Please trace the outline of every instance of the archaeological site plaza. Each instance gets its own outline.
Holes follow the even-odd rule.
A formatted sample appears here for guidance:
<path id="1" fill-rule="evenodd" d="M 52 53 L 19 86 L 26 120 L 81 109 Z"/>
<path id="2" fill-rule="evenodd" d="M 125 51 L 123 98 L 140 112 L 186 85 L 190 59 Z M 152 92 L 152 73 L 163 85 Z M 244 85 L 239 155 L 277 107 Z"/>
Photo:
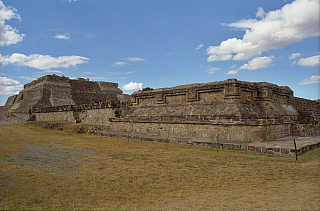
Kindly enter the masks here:
<path id="1" fill-rule="evenodd" d="M 290 140 L 294 137 L 302 143 L 305 137 L 313 138 L 314 142 L 300 145 L 299 152 L 300 153 L 320 146 L 319 136 L 320 132 L 320 101 L 294 97 L 293 91 L 288 86 L 280 86 L 265 82 L 249 82 L 232 79 L 216 82 L 191 84 L 145 91 L 138 91 L 130 95 L 123 94 L 117 83 L 90 81 L 82 78 L 72 79 L 55 75 L 46 75 L 25 85 L 23 90 L 18 94 L 8 98 L 5 107 L 10 114 L 29 121 L 66 121 L 84 124 L 109 126 L 110 130 L 103 134 L 110 136 L 126 136 L 130 132 L 132 137 L 139 140 L 156 141 L 160 142 L 168 140 L 172 143 L 178 143 L 188 145 L 212 147 L 218 146 L 224 149 L 241 150 L 268 153 L 291 154 L 291 147 L 281 148 L 281 141 Z"/>

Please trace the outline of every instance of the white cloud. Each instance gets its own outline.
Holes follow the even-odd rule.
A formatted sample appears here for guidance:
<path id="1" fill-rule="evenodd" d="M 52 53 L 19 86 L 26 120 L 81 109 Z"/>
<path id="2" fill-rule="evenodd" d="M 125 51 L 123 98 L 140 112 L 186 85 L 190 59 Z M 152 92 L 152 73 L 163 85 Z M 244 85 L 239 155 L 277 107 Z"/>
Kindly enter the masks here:
<path id="1" fill-rule="evenodd" d="M 142 90 L 143 84 L 143 83 L 130 82 L 130 83 L 123 85 L 122 89 L 127 90 Z"/>
<path id="2" fill-rule="evenodd" d="M 263 8 L 259 7 L 257 13 L 256 11 L 256 16 L 257 18 L 261 18 L 265 17 L 266 13 L 264 12 Z"/>
<path id="3" fill-rule="evenodd" d="M 239 69 L 244 69 L 253 70 L 265 68 L 274 66 L 273 65 L 272 62 L 272 58 L 270 57 L 256 57 L 248 62 L 248 64 L 246 64 L 242 65 Z"/>
<path id="4" fill-rule="evenodd" d="M 297 42 L 310 37 L 319 36 L 320 32 L 319 27 L 319 0 L 297 0 L 282 7 L 281 9 L 265 13 L 262 8 L 258 8 L 256 15 L 257 19 L 246 19 L 233 23 L 223 25 L 244 30 L 246 31 L 242 39 L 232 38 L 221 42 L 219 46 L 210 46 L 207 50 L 207 54 L 211 55 L 207 59 L 208 62 L 214 61 L 235 60 L 248 60 L 254 57 L 261 55 L 262 52 L 272 49 L 280 49 Z"/>
<path id="5" fill-rule="evenodd" d="M 68 40 L 70 38 L 69 35 L 65 34 L 58 34 L 60 35 L 56 35 L 55 38 L 59 39 Z"/>
<path id="6" fill-rule="evenodd" d="M 86 34 L 85 37 L 87 38 L 91 38 L 97 36 L 94 34 Z"/>
<path id="7" fill-rule="evenodd" d="M 74 56 L 68 56 L 52 57 L 48 55 L 44 55 L 34 54 L 27 56 L 23 54 L 17 53 L 15 53 L 10 56 L 2 56 L 0 53 L 0 62 L 2 65 L 15 64 L 21 66 L 25 66 L 43 70 L 48 70 L 52 68 L 64 68 L 75 67 L 80 64 L 87 63 L 89 59 L 85 57 L 78 56 L 72 55 Z"/>
<path id="8" fill-rule="evenodd" d="M 227 75 L 234 75 L 238 73 L 239 71 L 239 69 L 235 69 L 237 70 L 232 70 L 228 71 L 229 72 L 225 74 Z"/>
<path id="9" fill-rule="evenodd" d="M 288 58 L 291 59 L 295 59 L 300 57 L 304 54 L 298 53 L 292 53 L 290 57 Z"/>
<path id="10" fill-rule="evenodd" d="M 230 69 L 234 69 L 236 66 L 234 63 L 230 68 Z"/>
<path id="11" fill-rule="evenodd" d="M 19 78 L 32 81 L 32 80 L 36 80 L 38 78 L 34 78 L 26 76 L 21 76 L 17 77 Z"/>
<path id="12" fill-rule="evenodd" d="M 257 57 L 251 60 L 246 64 L 242 65 L 240 68 L 231 70 L 226 73 L 226 75 L 234 75 L 238 73 L 241 69 L 253 70 L 265 68 L 271 67 L 273 66 L 272 59 L 275 57 L 273 56 L 269 57 Z M 236 66 L 234 65 L 233 65 L 229 68 L 233 68 Z"/>
<path id="13" fill-rule="evenodd" d="M 232 59 L 232 55 L 230 54 L 226 54 L 224 55 L 210 55 L 207 59 L 208 62 L 217 61 L 226 61 Z"/>
<path id="14" fill-rule="evenodd" d="M 12 79 L 10 79 L 6 77 L 1 77 L 0 75 L 0 95 L 11 95 L 18 94 L 24 87 L 20 82 Z"/>
<path id="15" fill-rule="evenodd" d="M 5 21 L 12 19 L 17 19 L 21 21 L 20 15 L 15 12 L 18 11 L 14 8 L 9 6 L 5 6 L 1 0 L 0 3 L 0 47 L 3 46 L 7 46 L 21 42 L 26 35 L 24 34 L 19 34 L 19 30 L 10 26 L 11 25 L 5 25 Z"/>
<path id="16" fill-rule="evenodd" d="M 196 51 L 202 48 L 203 47 L 203 43 L 199 45 L 198 45 L 195 50 Z"/>
<path id="17" fill-rule="evenodd" d="M 123 62 L 116 62 L 110 66 L 115 67 L 121 67 L 127 65 L 127 63 Z"/>
<path id="18" fill-rule="evenodd" d="M 83 74 L 87 74 L 96 75 L 96 73 L 90 72 L 83 72 Z"/>
<path id="19" fill-rule="evenodd" d="M 62 74 L 63 72 L 59 70 L 46 70 L 43 72 L 48 73 L 55 73 Z"/>
<path id="20" fill-rule="evenodd" d="M 136 57 L 129 57 L 127 58 L 122 58 L 128 61 L 135 62 L 147 61 L 145 59 Z"/>
<path id="21" fill-rule="evenodd" d="M 298 85 L 308 85 L 320 83 L 320 75 L 314 75 L 309 78 L 306 78 L 301 81 Z"/>
<path id="22" fill-rule="evenodd" d="M 106 73 L 117 75 L 126 75 L 131 74 L 139 71 L 131 71 L 129 72 L 122 73 L 114 72 L 108 72 Z"/>
<path id="23" fill-rule="evenodd" d="M 320 55 L 316 55 L 318 56 L 314 56 L 305 58 L 301 58 L 297 63 L 297 65 L 302 66 L 318 66 L 320 63 Z"/>
<path id="24" fill-rule="evenodd" d="M 205 71 L 208 72 L 210 73 L 208 74 L 213 74 L 217 71 L 221 69 L 218 67 L 215 67 L 211 68 Z"/>
<path id="25" fill-rule="evenodd" d="M 101 77 L 90 77 L 90 79 L 97 80 L 105 80 L 107 78 Z"/>

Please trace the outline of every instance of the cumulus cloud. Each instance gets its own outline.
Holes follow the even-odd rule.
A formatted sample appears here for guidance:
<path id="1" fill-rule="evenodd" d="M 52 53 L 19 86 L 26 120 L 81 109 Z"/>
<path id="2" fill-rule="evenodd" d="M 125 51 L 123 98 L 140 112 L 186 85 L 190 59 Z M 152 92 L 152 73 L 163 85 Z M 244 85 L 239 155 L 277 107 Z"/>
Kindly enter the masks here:
<path id="1" fill-rule="evenodd" d="M 144 83 L 131 82 L 130 83 L 123 85 L 122 89 L 127 90 L 142 90 L 143 84 Z"/>
<path id="2" fill-rule="evenodd" d="M 70 38 L 69 35 L 65 34 L 58 34 L 60 35 L 56 35 L 55 38 L 59 39 L 68 40 Z"/>
<path id="3" fill-rule="evenodd" d="M 198 45 L 195 50 L 196 51 L 202 48 L 203 47 L 203 43 L 199 45 Z"/>
<path id="4" fill-rule="evenodd" d="M 226 73 L 226 75 L 234 75 L 238 73 L 241 69 L 253 70 L 266 68 L 274 66 L 273 65 L 272 60 L 274 57 L 272 56 L 270 57 L 257 57 L 251 60 L 246 64 L 242 65 L 240 68 L 231 70 Z M 236 67 L 234 66 L 236 65 L 232 65 L 232 68 Z"/>
<path id="5" fill-rule="evenodd" d="M 210 73 L 208 74 L 213 74 L 217 71 L 221 69 L 218 67 L 215 67 L 211 68 L 205 71 L 208 72 Z"/>
<path id="6" fill-rule="evenodd" d="M 22 84 L 18 81 L 5 77 L 1 77 L 0 75 L 0 95 L 12 95 L 17 94 L 24 88 Z"/>
<path id="7" fill-rule="evenodd" d="M 292 53 L 290 57 L 288 58 L 291 59 L 295 59 L 300 57 L 304 54 L 298 53 Z"/>
<path id="8" fill-rule="evenodd" d="M 245 33 L 242 39 L 232 38 L 221 42 L 219 46 L 211 46 L 206 50 L 209 55 L 207 59 L 208 62 L 230 60 L 248 60 L 254 57 L 261 55 L 262 52 L 274 49 L 280 49 L 297 42 L 310 37 L 319 36 L 319 0 L 297 0 L 284 6 L 279 10 L 264 12 L 262 8 L 258 8 L 256 15 L 256 19 L 246 19 L 233 23 L 224 25 L 235 28 L 245 30 Z"/>
<path id="9" fill-rule="evenodd" d="M 318 56 L 314 56 L 305 58 L 301 58 L 297 63 L 297 65 L 302 66 L 319 66 L 320 62 L 320 55 L 316 55 Z"/>
<path id="10" fill-rule="evenodd" d="M 115 67 L 121 67 L 127 65 L 127 63 L 123 62 L 116 62 L 110 66 Z"/>
<path id="11" fill-rule="evenodd" d="M 298 85 L 308 85 L 320 83 L 320 75 L 314 75 L 309 78 L 306 78 L 301 81 Z"/>
<path id="12" fill-rule="evenodd" d="M 256 16 L 257 18 L 261 18 L 265 17 L 266 13 L 264 12 L 263 8 L 259 7 L 256 13 Z"/>
<path id="13" fill-rule="evenodd" d="M 235 69 L 237 70 L 231 70 L 226 73 L 226 75 L 234 75 L 238 73 L 239 71 L 239 69 Z"/>
<path id="14" fill-rule="evenodd" d="M 12 19 L 17 19 L 21 21 L 20 15 L 15 12 L 18 11 L 14 8 L 9 6 L 5 6 L 3 2 L 1 0 L 0 2 L 0 47 L 3 46 L 7 46 L 21 42 L 26 35 L 24 34 L 19 34 L 19 30 L 10 26 L 11 25 L 5 25 L 5 21 Z"/>
<path id="15" fill-rule="evenodd" d="M 136 57 L 129 57 L 127 58 L 122 58 L 128 61 L 135 62 L 147 61 L 145 59 Z"/>
<path id="16" fill-rule="evenodd" d="M 251 60 L 246 64 L 242 65 L 239 69 L 244 69 L 253 70 L 260 69 L 264 68 L 271 67 L 273 66 L 272 59 L 271 57 L 257 57 Z"/>
<path id="17" fill-rule="evenodd" d="M 13 64 L 21 66 L 25 66 L 42 70 L 48 70 L 54 68 L 64 68 L 75 67 L 80 64 L 87 63 L 89 59 L 85 57 L 78 56 L 72 55 L 74 56 L 68 56 L 52 57 L 48 55 L 44 55 L 34 54 L 28 56 L 23 54 L 17 53 L 15 53 L 10 56 L 2 56 L 0 53 L 0 63 L 3 65 Z"/>

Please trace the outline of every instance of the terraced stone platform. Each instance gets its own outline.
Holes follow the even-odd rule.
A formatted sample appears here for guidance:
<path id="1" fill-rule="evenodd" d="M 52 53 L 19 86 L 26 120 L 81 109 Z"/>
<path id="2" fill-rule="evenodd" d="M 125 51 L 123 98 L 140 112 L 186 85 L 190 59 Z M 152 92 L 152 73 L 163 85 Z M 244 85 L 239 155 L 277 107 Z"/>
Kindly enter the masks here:
<path id="1" fill-rule="evenodd" d="M 220 149 L 227 150 L 245 151 L 259 153 L 275 154 L 288 155 L 295 155 L 295 149 L 293 141 L 293 137 L 295 139 L 297 150 L 297 154 L 300 155 L 306 152 L 320 147 L 320 136 L 306 137 L 290 136 L 271 141 L 263 142 L 247 142 L 224 140 L 219 140 L 216 138 L 183 137 L 169 136 L 154 134 L 128 133 L 129 132 L 102 131 L 99 135 L 111 137 L 126 138 L 136 140 L 176 144 L 186 146 L 203 147 Z"/>

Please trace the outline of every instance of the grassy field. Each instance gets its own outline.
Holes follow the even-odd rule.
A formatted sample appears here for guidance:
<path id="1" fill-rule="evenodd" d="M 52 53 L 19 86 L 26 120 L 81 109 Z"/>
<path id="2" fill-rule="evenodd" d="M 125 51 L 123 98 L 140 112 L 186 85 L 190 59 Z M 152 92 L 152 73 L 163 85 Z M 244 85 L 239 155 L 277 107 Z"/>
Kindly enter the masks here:
<path id="1" fill-rule="evenodd" d="M 113 138 L 102 137 L 85 134 L 81 135 L 74 132 L 77 125 L 65 125 L 69 130 L 58 130 L 46 129 L 31 124 L 27 125 L 6 125 L 0 126 L 0 209 L 73 209 L 80 209 L 93 210 L 97 209 L 182 210 L 221 210 L 225 209 L 270 210 L 320 210 L 320 148 L 300 156 L 297 162 L 294 157 L 219 150 L 219 154 L 213 149 L 177 146 L 169 144 L 153 143 Z"/>

